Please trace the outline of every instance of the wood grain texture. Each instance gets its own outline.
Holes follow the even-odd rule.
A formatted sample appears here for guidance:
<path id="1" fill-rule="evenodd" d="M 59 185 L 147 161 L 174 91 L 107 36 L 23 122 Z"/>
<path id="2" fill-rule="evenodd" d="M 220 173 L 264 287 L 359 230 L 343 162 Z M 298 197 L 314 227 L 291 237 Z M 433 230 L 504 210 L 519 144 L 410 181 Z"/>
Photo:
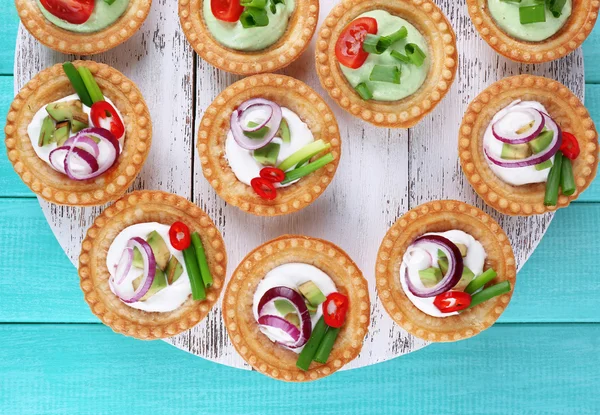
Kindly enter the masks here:
<path id="1" fill-rule="evenodd" d="M 362 354 L 349 367 L 356 367 L 379 362 L 423 347 L 426 343 L 410 336 L 391 321 L 376 298 L 373 271 L 377 247 L 388 227 L 406 210 L 428 200 L 439 198 L 458 198 L 482 207 L 481 203 L 462 175 L 458 162 L 456 146 L 457 130 L 467 103 L 487 85 L 504 76 L 522 72 L 534 73 L 557 79 L 569 86 L 579 97 L 583 95 L 583 61 L 581 50 L 560 61 L 538 66 L 522 66 L 499 57 L 479 38 L 467 17 L 464 5 L 446 0 L 440 4 L 457 31 L 460 67 L 457 80 L 449 94 L 432 114 L 411 130 L 388 130 L 367 126 L 343 112 L 329 101 L 337 116 L 344 144 L 341 164 L 335 179 L 324 195 L 308 208 L 295 215 L 274 219 L 249 216 L 223 203 L 202 176 L 192 151 L 197 124 L 204 110 L 218 93 L 237 78 L 219 71 L 201 60 L 195 61 L 177 25 L 175 4 L 164 2 L 156 4 L 140 33 L 124 45 L 95 59 L 111 64 L 137 82 L 149 105 L 155 126 L 153 148 L 135 188 L 158 188 L 190 197 L 210 215 L 223 233 L 230 258 L 230 272 L 246 253 L 259 244 L 283 233 L 302 233 L 331 240 L 347 251 L 370 281 L 370 293 L 373 304 L 371 326 Z M 192 330 L 171 340 L 176 346 L 215 361 L 238 367 L 247 367 L 229 344 L 217 305 L 206 320 Z M 56 207 L 42 203 L 42 207 L 59 242 L 71 260 L 75 260 L 83 234 L 99 210 Z M 519 265 L 523 264 L 540 240 L 551 219 L 551 215 L 534 218 L 503 218 L 488 209 L 502 224 L 511 238 Z M 21 30 L 18 41 L 14 83 L 19 87 L 45 66 L 67 59 L 37 44 L 28 34 Z M 282 72 L 303 80 L 325 96 L 314 74 L 314 43 L 301 59 Z M 321 21 L 335 3 L 329 0 L 321 5 Z"/>
<path id="2" fill-rule="evenodd" d="M 412 414 L 566 414 L 588 415 L 600 413 L 600 397 L 593 388 L 600 383 L 600 375 L 596 365 L 600 331 L 599 324 L 545 325 L 498 325 L 468 341 L 432 346 L 403 358 L 357 370 L 345 371 L 319 381 L 305 384 L 289 384 L 275 381 L 258 373 L 245 372 L 217 365 L 171 349 L 162 342 L 141 342 L 112 334 L 108 328 L 97 325 L 22 325 L 0 326 L 0 403 L 3 413 L 24 415 L 59 414 L 139 414 L 158 413 L 181 414 L 238 414 L 251 415 L 316 413 L 359 415 L 371 413 L 381 415 L 405 413 Z"/>

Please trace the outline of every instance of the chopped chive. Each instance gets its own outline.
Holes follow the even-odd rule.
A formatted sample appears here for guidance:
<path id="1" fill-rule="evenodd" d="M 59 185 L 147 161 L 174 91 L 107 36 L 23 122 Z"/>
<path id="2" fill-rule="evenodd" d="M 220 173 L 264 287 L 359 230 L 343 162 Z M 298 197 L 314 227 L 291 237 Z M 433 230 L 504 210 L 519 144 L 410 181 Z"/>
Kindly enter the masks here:
<path id="1" fill-rule="evenodd" d="M 325 335 L 328 327 L 325 323 L 323 317 L 321 317 L 313 329 L 309 339 L 300 353 L 297 360 L 296 365 L 301 370 L 307 371 Z"/>
<path id="2" fill-rule="evenodd" d="M 89 107 L 93 106 L 93 102 L 83 81 L 80 74 L 75 67 L 71 62 L 67 62 L 63 64 L 63 69 L 80 99 L 83 104 Z"/>
<path id="3" fill-rule="evenodd" d="M 363 43 L 363 50 L 369 53 L 377 54 L 377 55 L 381 54 L 385 51 L 387 47 L 383 45 L 380 41 L 381 37 L 376 35 L 371 34 L 367 34 L 365 39 Z"/>
<path id="4" fill-rule="evenodd" d="M 555 155 L 554 164 L 550 170 L 546 184 L 544 203 L 545 206 L 555 206 L 557 203 L 562 167 L 563 156 L 561 151 L 558 151 Z"/>
<path id="5" fill-rule="evenodd" d="M 283 185 L 299 179 L 323 167 L 334 160 L 332 153 L 327 153 L 326 155 L 304 166 L 297 168 L 286 173 L 285 178 L 281 183 Z"/>
<path id="6" fill-rule="evenodd" d="M 484 272 L 476 277 L 469 283 L 465 289 L 465 293 L 472 294 L 480 289 L 497 276 L 497 273 L 491 268 L 490 268 Z"/>
<path id="7" fill-rule="evenodd" d="M 519 11 L 520 21 L 521 24 L 528 24 L 542 22 L 546 22 L 545 9 L 545 4 L 539 4 L 537 5 L 527 6 L 523 6 L 519 7 Z"/>
<path id="8" fill-rule="evenodd" d="M 338 328 L 328 327 L 327 331 L 318 348 L 313 359 L 315 362 L 324 364 L 327 363 L 330 354 L 336 339 L 337 339 L 340 329 Z"/>
<path id="9" fill-rule="evenodd" d="M 421 49 L 418 45 L 413 43 L 410 43 L 405 46 L 405 52 L 407 56 L 415 66 L 419 67 L 422 65 L 426 57 L 425 53 Z"/>
<path id="10" fill-rule="evenodd" d="M 362 99 L 366 100 L 370 100 L 373 97 L 372 92 L 366 83 L 362 83 L 358 84 L 355 88 L 355 89 Z"/>
<path id="11" fill-rule="evenodd" d="M 200 237 L 197 231 L 191 234 L 191 241 L 195 251 L 197 260 L 199 267 L 202 280 L 205 287 L 208 288 L 213 284 L 213 278 L 210 271 L 207 260 L 205 251 Z"/>
<path id="12" fill-rule="evenodd" d="M 264 9 L 266 5 L 267 1 L 268 0 L 240 0 L 241 7 L 242 6 L 247 7 L 251 7 L 260 9 Z"/>
<path id="13" fill-rule="evenodd" d="M 470 304 L 468 308 L 471 308 L 483 302 L 500 295 L 510 292 L 511 288 L 509 281 L 504 281 L 487 288 L 486 288 L 472 296 Z"/>
<path id="14" fill-rule="evenodd" d="M 271 13 L 276 14 L 277 8 L 276 10 L 276 5 L 280 3 L 285 5 L 285 0 L 271 0 L 270 3 L 270 7 Z"/>
<path id="15" fill-rule="evenodd" d="M 396 66 L 391 66 L 375 65 L 373 68 L 369 78 L 370 81 L 385 82 L 389 83 L 400 84 L 400 69 Z"/>
<path id="16" fill-rule="evenodd" d="M 301 161 L 307 158 L 311 158 L 323 151 L 331 147 L 331 143 L 326 143 L 321 139 L 308 144 L 289 156 L 278 165 L 277 167 L 282 170 L 285 171 L 297 165 Z"/>
<path id="17" fill-rule="evenodd" d="M 402 26 L 400 29 L 393 33 L 389 35 L 387 35 L 381 38 L 381 41 L 388 45 L 386 48 L 390 46 L 396 42 L 407 37 L 408 32 L 406 27 Z"/>
<path id="18" fill-rule="evenodd" d="M 561 177 L 560 181 L 562 193 L 567 196 L 570 196 L 575 193 L 576 185 L 574 181 L 574 177 L 572 167 L 572 163 L 570 159 L 563 155 L 562 162 Z"/>
<path id="19" fill-rule="evenodd" d="M 117 0 L 104 0 L 105 3 L 109 5 L 111 5 Z"/>
<path id="20" fill-rule="evenodd" d="M 192 298 L 195 300 L 203 300 L 206 298 L 206 294 L 204 285 L 194 249 L 195 248 L 191 245 L 182 251 L 186 268 L 190 282 L 192 293 Z"/>
<path id="21" fill-rule="evenodd" d="M 555 18 L 561 17 L 562 11 L 566 3 L 566 0 L 546 0 L 546 4 L 548 8 Z"/>
<path id="22" fill-rule="evenodd" d="M 93 103 L 104 101 L 104 97 L 90 70 L 85 66 L 79 66 L 77 69 L 89 94 L 91 99 Z"/>
<path id="23" fill-rule="evenodd" d="M 411 59 L 407 56 L 406 56 L 395 50 L 392 50 L 390 53 L 391 56 L 396 59 L 404 63 L 412 63 Z"/>
<path id="24" fill-rule="evenodd" d="M 256 131 L 244 131 L 244 135 L 252 139 L 260 139 L 264 138 L 267 133 L 268 133 L 270 129 L 268 126 L 265 126 L 260 129 Z M 248 127 L 255 127 L 260 125 L 250 120 L 247 124 Z"/>
<path id="25" fill-rule="evenodd" d="M 268 26 L 269 20 L 266 10 L 252 7 L 247 7 L 241 14 L 239 19 L 241 23 L 244 28 L 261 27 Z"/>

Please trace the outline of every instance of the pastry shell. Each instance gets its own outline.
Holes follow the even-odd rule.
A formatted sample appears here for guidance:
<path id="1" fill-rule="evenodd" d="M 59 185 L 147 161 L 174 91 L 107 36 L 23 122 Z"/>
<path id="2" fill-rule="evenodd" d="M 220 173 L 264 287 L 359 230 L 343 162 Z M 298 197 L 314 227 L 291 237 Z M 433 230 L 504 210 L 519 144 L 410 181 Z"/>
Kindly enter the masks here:
<path id="1" fill-rule="evenodd" d="M 599 4 L 598 0 L 573 0 L 572 5 L 572 13 L 560 30 L 548 39 L 538 42 L 531 42 L 513 38 L 499 27 L 489 12 L 487 5 L 488 0 L 465 0 L 472 22 L 482 38 L 498 53 L 514 61 L 533 64 L 547 62 L 558 59 L 567 55 L 580 46 L 592 31 L 598 14 Z"/>
<path id="2" fill-rule="evenodd" d="M 137 191 L 124 196 L 98 216 L 88 231 L 82 246 L 79 263 L 80 286 L 84 293 L 85 300 L 93 313 L 116 332 L 143 340 L 151 340 L 170 337 L 192 328 L 206 316 L 218 299 L 225 280 L 227 259 L 224 243 L 220 233 L 206 213 L 195 204 L 180 196 L 160 191 Z M 214 282 L 207 290 L 207 298 L 203 301 L 193 301 L 191 296 L 177 309 L 170 312 L 148 312 L 129 307 L 118 298 L 111 290 L 108 282 L 110 275 L 106 265 L 107 253 L 114 238 L 124 229 L 134 224 L 154 221 L 167 224 L 179 221 L 185 223 L 192 232 L 196 231 L 200 234 Z"/>
<path id="3" fill-rule="evenodd" d="M 62 69 L 62 64 L 57 64 L 40 72 L 22 88 L 12 103 L 7 117 L 5 142 L 8 156 L 15 170 L 30 189 L 44 199 L 55 204 L 75 206 L 88 206 L 101 205 L 114 200 L 121 196 L 133 182 L 143 165 L 151 146 L 152 126 L 148 108 L 140 92 L 134 83 L 117 70 L 107 65 L 89 61 L 76 61 L 72 63 L 77 67 L 83 65 L 89 68 L 104 95 L 112 101 L 123 116 L 126 133 L 122 151 L 114 166 L 97 178 L 83 181 L 76 181 L 57 171 L 37 156 L 29 137 L 27 129 L 36 112 L 45 105 L 70 95 L 75 92 L 69 80 Z"/>
<path id="4" fill-rule="evenodd" d="M 340 106 L 351 114 L 377 126 L 395 128 L 409 128 L 415 125 L 426 115 L 431 112 L 448 92 L 455 78 L 458 62 L 455 34 L 449 21 L 435 3 L 429 0 L 351 0 L 342 2 L 335 6 L 323 23 L 319 33 L 316 48 L 316 70 L 323 87 Z M 335 54 L 336 42 L 345 27 L 361 14 L 372 10 L 385 10 L 392 14 L 403 18 L 413 24 L 426 39 L 429 45 L 428 53 L 431 57 L 431 66 L 424 84 L 413 94 L 400 100 L 387 102 L 371 100 L 363 100 L 348 82 L 341 70 Z"/>
<path id="5" fill-rule="evenodd" d="M 206 61 L 222 70 L 241 75 L 250 75 L 268 72 L 273 72 L 287 66 L 295 60 L 306 50 L 315 31 L 319 15 L 319 0 L 308 0 L 296 1 L 295 9 L 289 21 L 287 30 L 276 43 L 264 49 L 256 51 L 243 51 L 231 49 L 218 42 L 212 35 L 204 21 L 202 2 L 211 0 L 179 0 L 179 15 L 184 34 L 196 52 Z"/>
<path id="6" fill-rule="evenodd" d="M 500 226 L 488 215 L 479 209 L 459 201 L 448 200 L 430 202 L 416 207 L 405 214 L 388 230 L 379 249 L 376 266 L 376 285 L 379 296 L 386 310 L 393 320 L 410 333 L 425 340 L 435 342 L 449 342 L 469 338 L 490 327 L 498 318 L 506 308 L 512 296 L 516 280 L 516 268 L 514 255 L 507 236 Z M 484 269 L 492 267 L 498 275 L 492 282 L 510 281 L 512 291 L 482 303 L 457 315 L 441 318 L 433 317 L 419 310 L 405 294 L 400 281 L 400 269 L 406 249 L 418 237 L 429 232 L 443 232 L 454 229 L 458 229 L 470 234 L 482 244 L 487 254 Z"/>
<path id="7" fill-rule="evenodd" d="M 223 316 L 229 336 L 234 346 L 243 359 L 259 372 L 276 379 L 294 382 L 311 381 L 330 375 L 355 358 L 360 353 L 370 320 L 370 303 L 367 282 L 356 265 L 346 253 L 331 242 L 311 237 L 295 235 L 284 235 L 259 246 L 247 255 L 234 272 L 226 289 L 223 302 Z M 271 269 L 289 262 L 297 262 L 311 264 L 328 274 L 340 292 L 348 297 L 350 304 L 345 323 L 342 327 L 326 364 L 312 362 L 307 372 L 296 367 L 298 354 L 274 343 L 260 331 L 253 313 L 253 295 L 259 283 Z"/>
<path id="8" fill-rule="evenodd" d="M 16 7 L 23 26 L 41 43 L 48 47 L 64 54 L 87 55 L 97 54 L 111 49 L 124 42 L 137 32 L 145 20 L 151 8 L 152 0 L 130 0 L 128 7 L 121 17 L 111 25 L 99 31 L 92 33 L 79 33 L 63 29 L 55 25 L 46 19 L 38 7 L 36 0 L 15 0 Z"/>
<path id="9" fill-rule="evenodd" d="M 245 78 L 231 85 L 218 95 L 206 111 L 201 121 L 198 136 L 197 148 L 201 163 L 203 174 L 219 195 L 228 203 L 250 213 L 261 216 L 274 216 L 288 214 L 299 210 L 307 206 L 319 197 L 330 183 L 336 171 L 341 153 L 341 140 L 338 126 L 334 114 L 325 102 L 317 93 L 304 83 L 288 76 L 276 74 L 264 74 Z M 257 195 L 251 187 L 239 181 L 226 160 L 225 145 L 232 111 L 245 101 L 255 97 L 266 98 L 292 110 L 309 126 L 315 140 L 321 139 L 331 145 L 330 151 L 335 159 L 322 168 L 303 178 L 298 182 L 289 186 L 277 189 L 277 198 L 271 201 L 263 199 Z"/>
<path id="10" fill-rule="evenodd" d="M 478 95 L 467 108 L 459 130 L 458 149 L 462 169 L 474 189 L 484 200 L 487 204 L 503 214 L 525 216 L 540 214 L 566 206 L 575 199 L 589 186 L 596 174 L 598 162 L 598 147 L 597 134 L 594 123 L 584 105 L 567 87 L 556 81 L 544 77 L 529 75 L 518 75 L 497 81 Z M 540 183 L 514 186 L 499 179 L 490 168 L 483 152 L 483 138 L 486 130 L 494 115 L 517 99 L 539 101 L 564 132 L 568 131 L 577 137 L 581 152 L 573 162 L 573 172 L 577 189 L 571 197 L 559 194 L 557 206 L 544 206 L 545 183 Z"/>

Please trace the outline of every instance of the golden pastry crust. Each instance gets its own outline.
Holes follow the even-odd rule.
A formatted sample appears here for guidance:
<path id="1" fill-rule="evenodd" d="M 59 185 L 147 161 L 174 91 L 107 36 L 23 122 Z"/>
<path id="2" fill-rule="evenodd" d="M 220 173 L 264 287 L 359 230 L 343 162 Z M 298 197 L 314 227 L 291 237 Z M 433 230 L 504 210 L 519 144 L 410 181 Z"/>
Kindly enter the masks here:
<path id="1" fill-rule="evenodd" d="M 572 13 L 562 28 L 550 38 L 539 42 L 530 42 L 514 38 L 507 34 L 496 24 L 487 7 L 487 0 L 465 0 L 472 22 L 482 38 L 498 53 L 514 61 L 533 64 L 551 61 L 565 56 L 580 46 L 591 32 L 597 19 L 599 4 L 598 0 L 576 0 L 572 2 Z"/>
<path id="2" fill-rule="evenodd" d="M 184 34 L 196 52 L 205 60 L 214 66 L 225 71 L 241 75 L 250 75 L 268 72 L 273 72 L 287 66 L 295 60 L 306 50 L 315 31 L 319 14 L 319 0 L 309 0 L 297 1 L 294 11 L 289 21 L 287 30 L 276 43 L 262 50 L 256 51 L 242 51 L 231 49 L 219 43 L 211 34 L 204 21 L 203 13 L 202 0 L 179 0 L 179 15 Z"/>
<path id="3" fill-rule="evenodd" d="M 80 285 L 91 311 L 116 332 L 144 340 L 151 340 L 170 337 L 192 328 L 205 317 L 217 301 L 224 284 L 227 260 L 224 242 L 220 233 L 206 213 L 195 204 L 180 196 L 160 191 L 137 191 L 124 196 L 98 216 L 88 231 L 82 246 L 79 262 Z M 114 238 L 124 229 L 134 224 L 154 221 L 166 224 L 181 221 L 189 227 L 191 232 L 198 231 L 202 240 L 214 282 L 207 290 L 207 298 L 203 301 L 193 301 L 191 296 L 176 310 L 169 312 L 148 312 L 129 307 L 118 298 L 111 290 L 108 282 L 110 275 L 106 263 L 107 253 Z"/>
<path id="4" fill-rule="evenodd" d="M 525 216 L 543 213 L 565 207 L 589 186 L 596 174 L 598 163 L 598 145 L 596 128 L 588 112 L 582 103 L 567 87 L 556 81 L 543 77 L 528 75 L 520 75 L 502 79 L 481 92 L 469 105 L 463 118 L 459 133 L 458 146 L 461 165 L 464 173 L 476 192 L 482 197 L 487 204 L 503 214 Z M 485 132 L 494 115 L 516 99 L 539 101 L 547 110 L 549 114 L 563 130 L 573 134 L 577 137 L 581 151 L 580 155 L 573 162 L 573 172 L 577 189 L 572 196 L 559 195 L 557 206 L 544 206 L 545 183 L 540 183 L 516 186 L 506 183 L 496 176 L 490 168 L 483 152 L 483 140 Z"/>
<path id="5" fill-rule="evenodd" d="M 498 318 L 507 306 L 512 296 L 516 280 L 516 265 L 512 249 L 507 236 L 499 225 L 488 215 L 479 209 L 459 201 L 450 200 L 429 202 L 407 212 L 388 230 L 379 249 L 376 266 L 376 283 L 379 296 L 386 310 L 393 320 L 410 333 L 427 341 L 440 342 L 449 342 L 469 338 L 490 327 Z M 400 281 L 400 269 L 405 251 L 416 238 L 428 232 L 443 232 L 453 229 L 458 229 L 470 234 L 482 244 L 487 254 L 484 269 L 492 268 L 499 274 L 492 282 L 510 281 L 511 289 L 509 293 L 493 298 L 457 315 L 441 318 L 433 317 L 419 310 L 405 294 Z"/>
<path id="6" fill-rule="evenodd" d="M 245 257 L 234 272 L 226 289 L 223 302 L 223 316 L 230 339 L 238 352 L 253 368 L 266 375 L 276 379 L 293 382 L 311 381 L 330 375 L 355 358 L 359 354 L 368 329 L 370 318 L 370 303 L 367 282 L 354 262 L 343 250 L 330 242 L 320 239 L 296 235 L 283 235 L 256 248 Z M 253 297 L 258 284 L 271 269 L 289 262 L 297 262 L 311 264 L 328 274 L 335 284 L 339 292 L 347 296 L 350 304 L 345 323 L 342 327 L 326 364 L 312 362 L 309 370 L 305 372 L 295 366 L 298 354 L 274 343 L 260 331 L 253 313 Z"/>
<path id="7" fill-rule="evenodd" d="M 152 0 L 131 0 L 124 14 L 112 25 L 102 30 L 92 33 L 77 33 L 63 29 L 53 24 L 46 19 L 40 10 L 35 0 L 14 0 L 20 19 L 24 26 L 39 42 L 52 49 L 66 54 L 85 55 L 97 54 L 111 49 L 124 42 L 137 32 L 145 20 L 151 8 Z"/>
<path id="8" fill-rule="evenodd" d="M 395 128 L 411 128 L 436 107 L 449 90 L 455 78 L 458 62 L 455 34 L 449 21 L 432 0 L 347 0 L 335 6 L 324 22 L 319 33 L 316 48 L 316 70 L 323 87 L 340 106 L 351 114 L 377 126 Z M 369 100 L 363 100 L 348 82 L 341 70 L 335 54 L 335 44 L 344 28 L 359 15 L 372 10 L 384 10 L 405 19 L 415 26 L 428 42 L 431 65 L 428 76 L 421 88 L 413 94 L 401 100 L 388 102 Z"/>
<path id="9" fill-rule="evenodd" d="M 204 176 L 223 199 L 228 203 L 250 213 L 261 216 L 274 216 L 288 214 L 299 210 L 307 206 L 319 197 L 330 183 L 336 171 L 341 153 L 341 140 L 336 119 L 330 108 L 318 94 L 303 82 L 284 75 L 272 74 L 264 74 L 245 78 L 233 84 L 219 94 L 206 111 L 200 123 L 197 146 Z M 277 189 L 277 198 L 271 201 L 263 199 L 255 193 L 252 187 L 238 181 L 225 156 L 225 142 L 229 128 L 230 117 L 233 110 L 245 101 L 257 97 L 266 98 L 293 111 L 308 125 L 316 141 L 320 139 L 331 144 L 330 152 L 335 159 L 322 168 L 289 186 Z"/>
<path id="10" fill-rule="evenodd" d="M 55 204 L 75 206 L 88 206 L 101 205 L 114 200 L 121 196 L 133 182 L 143 165 L 151 146 L 152 127 L 149 111 L 140 91 L 134 83 L 117 70 L 107 65 L 89 61 L 76 61 L 72 63 L 77 67 L 83 65 L 89 68 L 104 95 L 113 102 L 123 117 L 126 133 L 123 149 L 114 166 L 97 178 L 84 181 L 76 181 L 55 170 L 36 155 L 27 132 L 28 126 L 39 109 L 52 102 L 70 95 L 75 92 L 60 63 L 39 73 L 22 88 L 12 103 L 8 115 L 5 129 L 7 154 L 15 170 L 30 189 L 44 199 Z"/>

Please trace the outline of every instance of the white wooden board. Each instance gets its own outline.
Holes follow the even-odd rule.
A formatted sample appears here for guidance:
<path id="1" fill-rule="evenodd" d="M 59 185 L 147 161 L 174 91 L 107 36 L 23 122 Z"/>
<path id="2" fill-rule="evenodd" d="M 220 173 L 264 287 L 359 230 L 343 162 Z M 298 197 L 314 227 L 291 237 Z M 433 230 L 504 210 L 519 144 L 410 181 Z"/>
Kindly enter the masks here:
<path id="1" fill-rule="evenodd" d="M 453 0 L 438 0 L 439 5 L 449 18 L 457 34 L 459 57 L 458 76 L 450 92 L 433 112 L 411 130 L 394 130 L 375 128 L 350 116 L 335 105 L 321 88 L 314 70 L 314 43 L 300 59 L 282 72 L 304 81 L 326 98 L 336 114 L 343 138 L 343 153 L 336 177 L 325 193 L 313 204 L 299 213 L 277 218 L 261 218 L 246 214 L 224 203 L 205 180 L 201 172 L 194 145 L 198 124 L 204 111 L 218 93 L 239 78 L 216 69 L 198 58 L 186 41 L 179 24 L 176 1 L 155 0 L 150 15 L 140 31 L 126 43 L 111 51 L 91 58 L 111 65 L 120 70 L 138 84 L 150 108 L 154 127 L 152 151 L 133 189 L 161 189 L 187 197 L 199 204 L 212 218 L 224 236 L 229 257 L 228 276 L 233 271 L 244 255 L 259 244 L 284 233 L 299 233 L 327 239 L 341 246 L 357 263 L 370 283 L 372 307 L 371 325 L 362 352 L 349 368 L 374 364 L 425 347 L 427 343 L 406 333 L 388 317 L 376 295 L 374 270 L 377 250 L 386 231 L 399 216 L 411 208 L 433 199 L 456 198 L 483 208 L 500 222 L 511 239 L 520 268 L 535 249 L 552 219 L 552 214 L 529 218 L 505 217 L 486 207 L 476 195 L 462 174 L 457 154 L 457 132 L 464 111 L 471 100 L 488 85 L 503 77 L 521 73 L 533 73 L 560 80 L 583 99 L 584 85 L 583 59 L 581 49 L 561 60 L 543 65 L 521 65 L 500 57 L 479 37 L 471 23 L 465 5 Z M 181 349 L 213 361 L 236 367 L 250 369 L 230 345 L 222 319 L 219 303 L 205 320 L 195 328 L 167 341 Z M 85 231 L 102 208 L 70 208 L 54 206 L 40 200 L 40 204 L 57 240 L 75 265 Z M 15 70 L 15 92 L 39 71 L 53 64 L 75 58 L 56 53 L 40 45 L 20 26 L 16 49 Z M 330 0 L 321 1 L 320 22 L 324 19 L 336 2 Z"/>

